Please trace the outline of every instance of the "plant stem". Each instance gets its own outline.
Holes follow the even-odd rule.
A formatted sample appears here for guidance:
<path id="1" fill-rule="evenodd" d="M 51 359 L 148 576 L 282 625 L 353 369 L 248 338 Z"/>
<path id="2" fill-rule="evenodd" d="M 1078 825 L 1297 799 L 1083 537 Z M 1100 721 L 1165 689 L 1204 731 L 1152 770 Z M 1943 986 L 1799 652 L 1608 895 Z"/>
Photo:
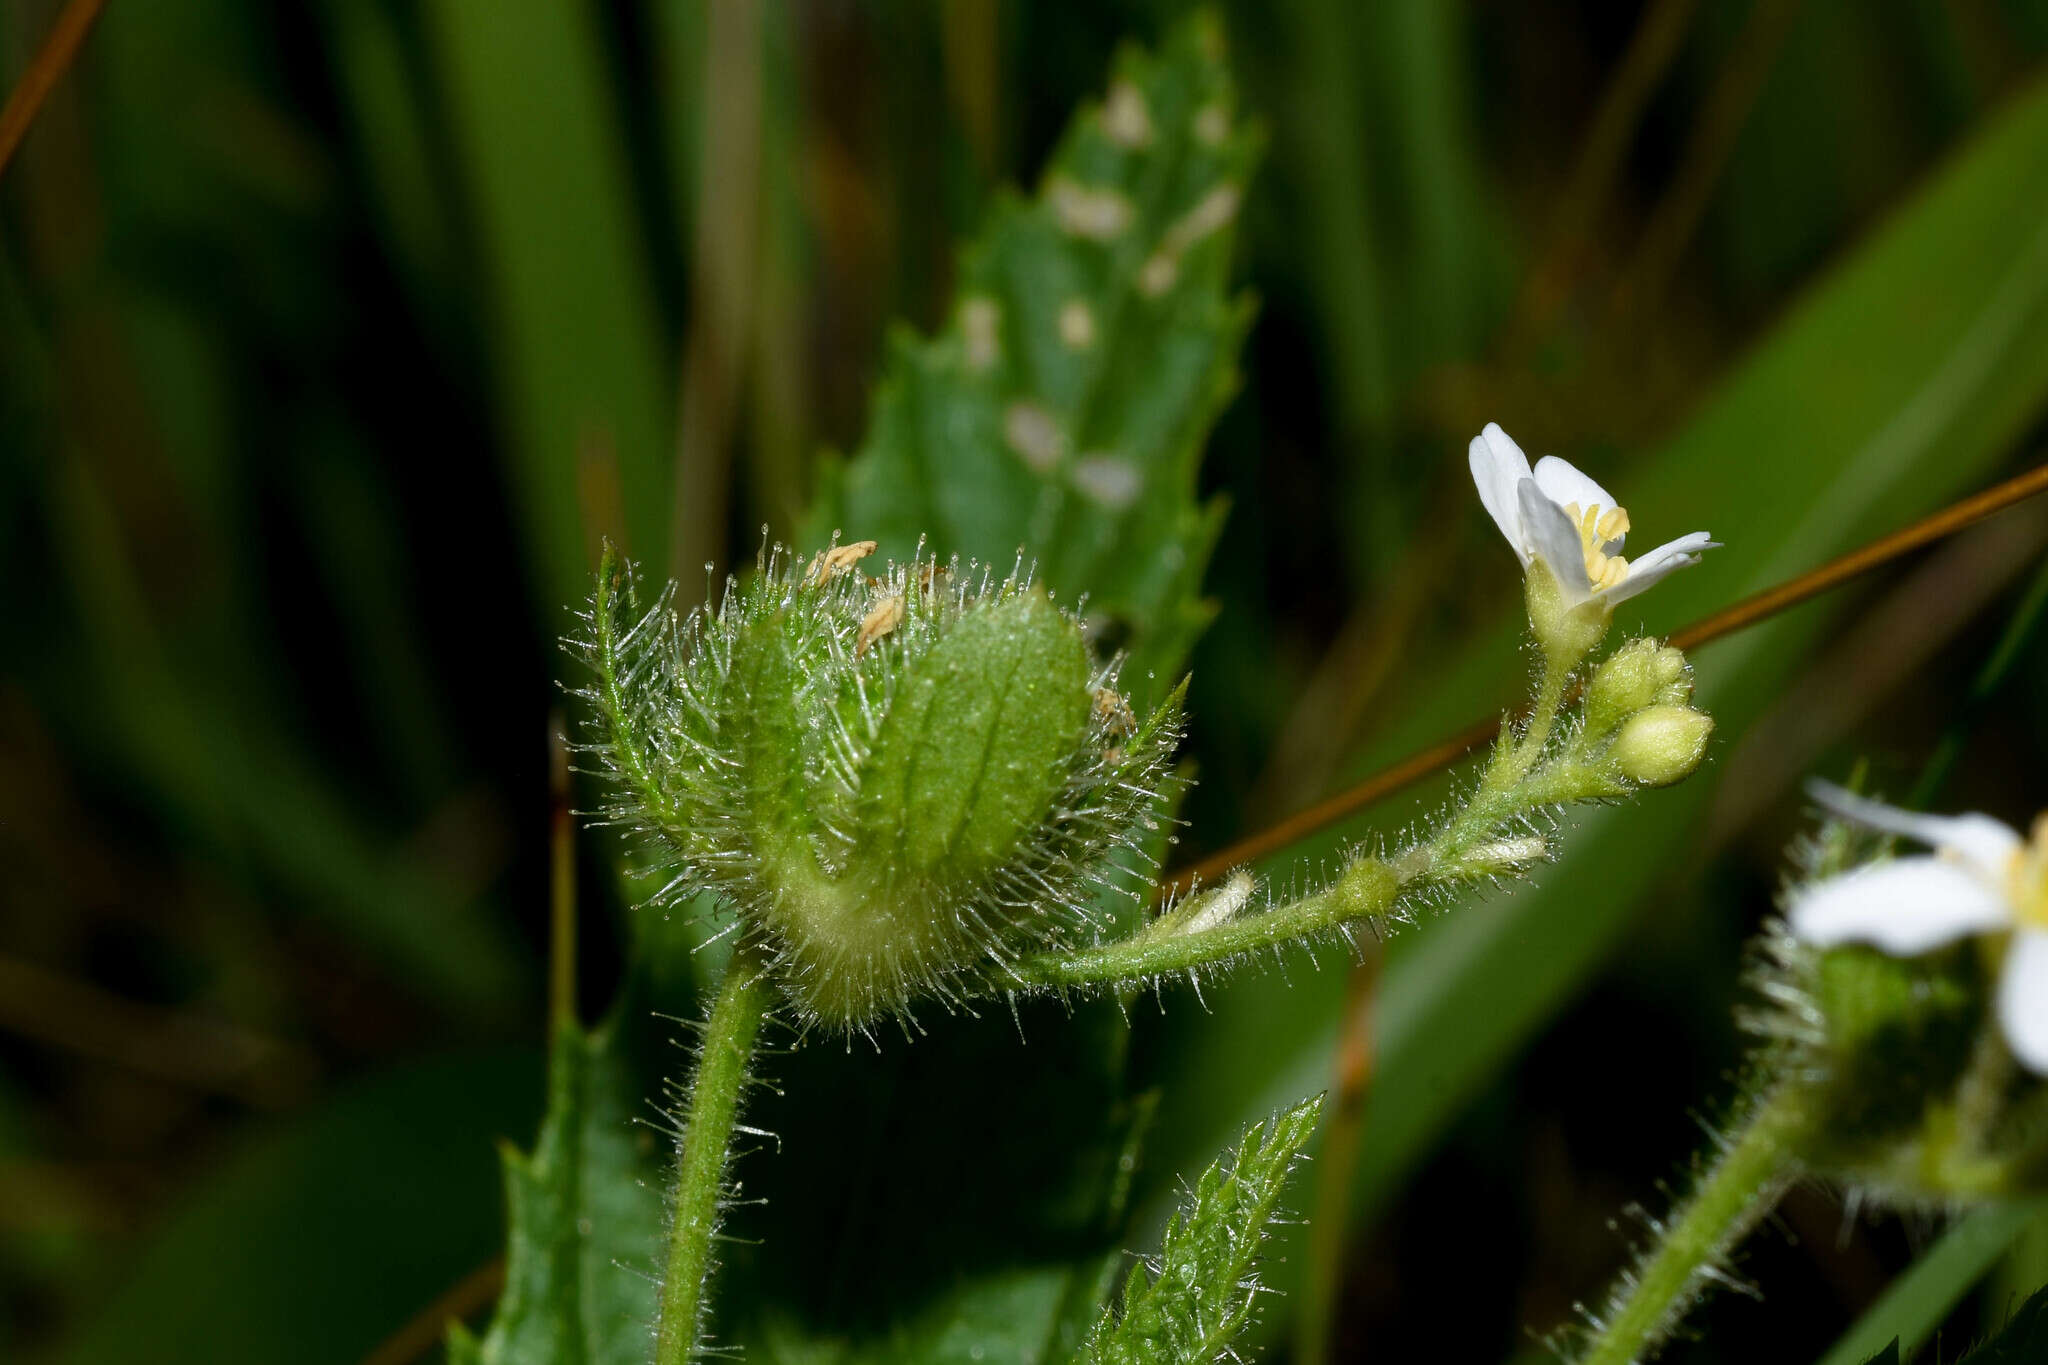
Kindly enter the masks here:
<path id="1" fill-rule="evenodd" d="M 1616 1290 L 1602 1325 L 1578 1365 L 1622 1365 L 1646 1359 L 1660 1346 L 1733 1246 L 1774 1206 L 1797 1172 L 1796 1148 L 1808 1122 L 1806 1091 L 1788 1082 L 1756 1100 L 1683 1207 L 1666 1219 L 1660 1240 Z"/>
<path id="2" fill-rule="evenodd" d="M 1490 770 L 1483 781 L 1488 788 L 1507 788 L 1518 784 L 1537 762 L 1547 744 L 1561 706 L 1568 681 L 1580 660 L 1558 658 L 1546 653 L 1543 673 L 1529 715 L 1518 736 L 1511 739 L 1512 730 L 1504 727 L 1502 742 L 1512 746 L 1498 773 Z"/>
<path id="3" fill-rule="evenodd" d="M 1560 789 L 1542 779 L 1550 767 L 1531 775 L 1546 748 L 1574 664 L 1547 667 L 1528 723 L 1519 735 L 1504 728 L 1499 744 L 1509 747 L 1493 762 L 1468 801 L 1432 839 L 1382 859 L 1359 857 L 1332 885 L 1292 902 L 1193 931 L 1177 931 L 1169 916 L 1131 938 L 1078 951 L 1033 956 L 1016 964 L 1015 975 L 1024 984 L 1062 989 L 1135 981 L 1213 964 L 1256 950 L 1300 941 L 1356 920 L 1388 914 L 1403 893 L 1425 884 L 1456 885 L 1473 875 L 1462 861 L 1475 846 L 1497 836 L 1502 825 L 1533 807 L 1616 792 Z"/>
<path id="4" fill-rule="evenodd" d="M 668 1248 L 660 1292 L 654 1365 L 684 1365 L 696 1356 L 712 1262 L 711 1247 L 720 1216 L 731 1138 L 754 1047 L 772 996 L 754 955 L 742 950 L 733 953 L 703 1033 L 697 1071 L 691 1082 L 678 1142 Z"/>
<path id="5" fill-rule="evenodd" d="M 1301 940 L 1353 920 L 1388 911 L 1404 884 L 1391 868 L 1375 859 L 1362 857 L 1330 886 L 1288 904 L 1192 933 L 1137 937 L 1074 952 L 1040 954 L 1017 963 L 1016 975 L 1028 985 L 1068 988 L 1137 980 L 1212 964 L 1258 949 Z"/>

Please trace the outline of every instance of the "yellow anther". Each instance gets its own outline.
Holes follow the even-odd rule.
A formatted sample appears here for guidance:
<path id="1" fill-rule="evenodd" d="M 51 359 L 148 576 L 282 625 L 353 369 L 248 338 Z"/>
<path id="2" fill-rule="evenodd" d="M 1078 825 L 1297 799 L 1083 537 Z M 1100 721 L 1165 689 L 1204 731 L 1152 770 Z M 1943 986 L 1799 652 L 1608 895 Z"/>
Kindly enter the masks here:
<path id="1" fill-rule="evenodd" d="M 2007 871 L 2009 897 L 2021 922 L 2035 928 L 2048 928 L 2048 812 L 2043 812 L 2032 824 L 2030 841 L 2013 852 Z"/>
<path id="2" fill-rule="evenodd" d="M 1604 547 L 1626 533 L 1630 525 L 1627 511 L 1621 508 L 1602 509 L 1598 504 L 1582 510 L 1576 502 L 1563 505 L 1563 509 L 1575 524 L 1579 532 L 1588 580 L 1595 591 L 1614 587 L 1628 577 L 1628 562 L 1624 556 L 1606 554 Z"/>

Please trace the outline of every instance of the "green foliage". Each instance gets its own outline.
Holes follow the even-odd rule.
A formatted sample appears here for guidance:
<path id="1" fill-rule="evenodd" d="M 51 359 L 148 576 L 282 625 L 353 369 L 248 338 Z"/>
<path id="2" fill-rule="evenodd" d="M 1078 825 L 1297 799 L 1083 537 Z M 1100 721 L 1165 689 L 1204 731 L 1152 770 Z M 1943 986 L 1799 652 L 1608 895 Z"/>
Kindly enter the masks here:
<path id="1" fill-rule="evenodd" d="M 718 606 L 679 617 L 667 597 L 637 613 L 627 577 L 606 560 L 580 649 L 595 678 L 580 694 L 596 713 L 590 748 L 613 783 L 606 817 L 646 837 L 662 882 L 657 904 L 716 891 L 804 1019 L 853 1030 L 934 997 L 949 1002 L 1005 986 L 1005 968 L 1022 952 L 1059 946 L 1098 929 L 1097 892 L 1136 880 L 1124 856 L 1142 842 L 1171 779 L 1167 766 L 1179 732 L 1177 691 L 1140 725 L 1117 690 L 1117 666 L 1090 667 L 1079 621 L 1017 576 L 992 585 L 970 565 L 893 564 L 875 581 L 848 567 L 862 546 L 796 559 L 768 552 L 752 579 L 729 583 Z"/>
<path id="2" fill-rule="evenodd" d="M 2031 1295 L 1995 1335 L 1969 1352 L 1959 1365 L 2030 1365 L 2048 1358 L 2048 1288 L 2042 1288 Z"/>
<path id="3" fill-rule="evenodd" d="M 1087 593 L 1092 617 L 1108 640 L 1130 651 L 1135 685 L 1174 673 L 1211 612 L 1199 594 L 1224 507 L 1198 503 L 1195 486 L 1204 438 L 1236 385 L 1236 358 L 1252 313 L 1248 302 L 1227 293 L 1234 222 L 1263 138 L 1239 118 L 1217 17 L 1204 11 L 1176 27 L 1155 57 L 1129 47 L 1117 55 L 1106 99 L 1075 117 L 1046 166 L 1035 198 L 1003 194 L 962 259 L 950 320 L 932 339 L 893 334 L 867 440 L 848 465 L 832 469 L 810 522 L 815 542 L 839 528 L 906 559 L 920 546 L 1000 563 L 1025 546 L 1045 583 L 1061 594 Z"/>
<path id="4" fill-rule="evenodd" d="M 533 1051 L 462 1052 L 386 1071 L 341 1090 L 319 1106 L 273 1126 L 224 1160 L 167 1215 L 150 1246 L 119 1284 L 103 1289 L 90 1325 L 52 1358 L 64 1365 L 113 1365 L 144 1360 L 166 1365 L 292 1360 L 312 1365 L 360 1365 L 391 1332 L 492 1256 L 501 1243 L 497 1182 L 486 1155 L 494 1138 L 532 1125 L 539 1071 Z"/>
<path id="5" fill-rule="evenodd" d="M 1818 1365 L 1859 1365 L 1888 1341 L 1898 1338 L 1908 1356 L 1931 1337 L 1941 1324 L 2022 1233 L 2048 1215 L 2048 1199 L 2031 1198 L 1983 1207 L 1961 1219 L 1889 1286 L 1884 1293 L 1820 1361 Z"/>
<path id="6" fill-rule="evenodd" d="M 516 512 L 548 627 L 580 594 L 593 542 L 610 534 L 644 556 L 669 550 L 673 405 L 647 266 L 647 244 L 633 216 L 633 193 L 601 63 L 601 36 L 594 15 L 574 6 L 522 14 L 486 0 L 435 0 L 423 13 L 466 177 L 461 189 L 481 237 L 480 262 L 491 299 L 490 359 Z M 591 490 L 609 483 L 615 507 Z"/>
<path id="7" fill-rule="evenodd" d="M 1830 1117 L 1829 1131 L 1821 1136 L 1816 1157 L 1826 1168 L 1909 1189 L 1937 1175 L 1928 1159 L 1896 1150 L 1928 1121 L 1928 1106 L 1942 1103 L 1967 1068 L 1975 1039 L 1987 1021 L 1984 974 L 1966 944 L 1907 960 L 1853 944 L 1812 956 L 1809 998 L 1826 1028 L 1826 1042 L 1806 1062 L 1830 1078 L 1823 1112 Z"/>
<path id="8" fill-rule="evenodd" d="M 2033 1293 L 1993 1336 L 1976 1346 L 1959 1359 L 1958 1365 L 2030 1365 L 2048 1358 L 2048 1287 Z M 1901 1339 L 1895 1336 L 1887 1345 L 1864 1361 L 1861 1365 L 1901 1365 Z M 1840 1354 L 1838 1350 L 1830 1354 L 1829 1360 Z"/>
<path id="9" fill-rule="evenodd" d="M 653 1311 L 662 1219 L 649 1185 L 660 1176 L 649 1158 L 651 1132 L 632 1122 L 646 1107 L 618 1039 L 618 1021 L 589 1034 L 572 1022 L 558 1026 L 550 1054 L 548 1110 L 533 1152 L 524 1155 L 507 1145 L 502 1150 L 507 1213 L 505 1287 L 487 1334 L 480 1340 L 455 1326 L 448 1347 L 450 1365 L 644 1365 Z"/>
<path id="10" fill-rule="evenodd" d="M 1319 1095 L 1250 1128 L 1234 1152 L 1218 1158 L 1200 1177 L 1166 1227 L 1159 1253 L 1146 1265 L 1134 1267 L 1127 1278 L 1119 1310 L 1105 1313 L 1087 1344 L 1085 1358 L 1094 1365 L 1179 1365 L 1239 1358 L 1234 1345 L 1255 1314 L 1263 1287 L 1258 1278 L 1259 1250 L 1279 1210 L 1279 1200 L 1292 1167 L 1316 1129 L 1323 1103 Z"/>
<path id="11" fill-rule="evenodd" d="M 923 320 L 946 284 L 928 243 L 979 212 L 978 188 L 1056 130 L 1063 102 L 1135 12 L 1077 5 L 775 10 L 760 81 L 705 79 L 761 31 L 702 33 L 719 6 L 608 7 L 527 17 L 462 0 L 412 6 L 325 0 L 287 18 L 242 0 L 109 10 L 0 185 L 0 416 L 10 613 L 0 711 L 14 952 L 153 1003 L 187 1005 L 308 1047 L 323 1078 L 383 1073 L 380 1117 L 349 1090 L 282 1118 L 180 1093 L 39 1039 L 9 1039 L 7 1082 L 31 1111 L 0 1255 L 0 1357 L 75 1334 L 87 1359 L 356 1360 L 496 1244 L 490 1134 L 528 1132 L 535 1068 L 438 1069 L 435 1091 L 396 1083 L 413 1049 L 504 1034 L 531 988 L 537 747 L 548 643 L 603 531 L 655 562 L 723 557 L 673 542 L 673 396 L 683 339 L 738 308 L 731 504 L 690 508 L 697 522 L 794 521 L 808 430 L 854 431 L 876 318 L 904 301 Z M 1206 482 L 1231 491 L 1233 543 L 1208 578 L 1231 620 L 1196 689 L 1205 795 L 1191 846 L 1212 847 L 1290 804 L 1239 798 L 1314 647 L 1344 613 L 1402 660 L 1392 687 L 1340 673 L 1369 719 L 1305 727 L 1330 761 L 1369 724 L 1368 767 L 1501 705 L 1515 645 L 1482 618 L 1507 576 L 1472 572 L 1429 486 L 1470 423 L 1523 410 L 1544 446 L 1629 450 L 1704 416 L 1648 466 L 1638 514 L 1686 507 L 1730 541 L 1729 559 L 1649 606 L 1662 626 L 1798 569 L 1984 480 L 2040 415 L 2039 124 L 2042 5 L 1649 7 L 1698 17 L 1665 74 L 1637 69 L 1622 10 L 1547 32 L 1543 13 L 1310 0 L 1237 9 L 1242 78 L 1277 130 L 1245 239 L 1267 308 L 1248 397 Z M 791 1058 L 790 1154 L 748 1172 L 775 1200 L 763 1267 L 801 1240 L 832 1302 L 747 1338 L 755 1359 L 1052 1359 L 1050 1328 L 1097 1283 L 1116 1148 L 1088 1146 L 1097 1124 L 1163 1064 L 1170 1110 L 1147 1171 L 1197 1170 L 1244 1117 L 1327 1082 L 1342 974 L 1290 972 L 1151 1018 L 1132 1080 L 1115 1009 L 1022 1008 L 1023 1050 L 1007 1019 L 931 1019 L 914 1055 Z M 1382 1063 L 1343 1247 L 1397 1245 L 1359 1230 L 1482 1092 L 1496 1121 L 1466 1136 L 1505 1169 L 1536 1126 L 1509 1059 L 1641 998 L 1685 996 L 1660 989 L 1661 954 L 1732 957 L 1734 858 L 1701 861 L 1775 790 L 1769 773 L 1588 829 L 1542 890 L 1467 911 L 1395 946 L 1379 1002 Z M 1085 505 L 1059 477 L 993 478 L 1008 389 L 956 452 L 924 356 L 964 336 L 958 304 L 933 339 L 887 357 L 895 425 L 864 443 L 871 510 L 929 492 L 953 547 L 1006 564 L 1041 493 Z M 1191 473 L 1173 515 L 1128 514 L 1160 558 L 1111 547 L 1102 568 L 1160 606 L 1159 622 L 1106 614 L 1097 650 L 1137 643 L 1132 691 L 1180 673 L 1149 641 L 1187 638 L 1218 506 L 1195 507 Z M 1754 722 L 1814 655 L 1833 607 L 1820 603 L 1704 656 L 1720 761 L 1750 753 Z M 1056 336 L 1057 314 L 997 267 L 1047 263 L 1044 193 L 969 253 L 977 293 Z M 1673 199 L 1698 211 L 1667 290 L 1637 320 L 1603 312 L 1597 294 Z M 1409 1281 L 1401 1312 L 1450 1335 L 1446 1302 L 1513 1300 L 1513 1270 L 1478 1266 L 1451 1281 Z M 749 109 L 761 115 L 762 194 L 725 193 L 699 139 L 749 154 Z M 1715 1034 L 1662 1028 L 1660 1076 L 1719 1070 Z M 20 73 L 56 4 L 42 0 L 0 27 L 8 73 Z M 1727 172 L 1664 178 L 1692 128 L 1722 133 Z M 731 1310 L 787 1313 L 794 1275 L 734 1282 Z M 1177 351 L 1196 426 L 1229 366 Z M 1584 988 L 1653 903 L 1618 991 Z M 51 1275 L 21 1250 L 58 1216 L 70 1269 Z M 1036 1207 L 1042 1143 L 1088 1152 Z M 1762 1321 L 1810 1325 L 1835 1307 L 1773 1294 Z M 1561 323 L 1496 327 L 1518 285 Z M 1505 1227 L 1499 1267 L 1553 1263 L 1504 1253 L 1570 1232 Z M 341 1114 L 348 1132 L 277 1158 L 279 1140 Z M 1776 67 L 1749 13 L 1797 16 Z M 1647 123 L 1592 116 L 1632 88 L 1655 111 Z M 834 488 L 814 524 L 871 535 Z M 1601 194 L 1578 196 L 1573 153 L 1611 170 Z M 1046 559 L 1061 602 L 1101 585 Z M 2038 696 L 1992 722 L 2034 738 Z M 689 237 L 726 306 L 696 297 Z M 1175 369 L 1100 348 L 1118 376 Z M 1879 252 L 1827 268 L 1868 224 Z M 1022 1066 L 1042 1081 L 1017 1099 L 998 1084 Z M 1973 1274 L 1912 1310 L 1940 1317 Z M 1081 519 L 1057 515 L 1050 540 L 1083 542 Z M 1028 396 L 1040 356 L 1000 380 Z M 1993 757 L 2039 771 L 2025 739 Z M 1215 336 L 1241 320 L 1217 287 Z M 1747 119 L 1718 97 L 1758 91 Z"/>
<path id="12" fill-rule="evenodd" d="M 1641 459 L 1624 493 L 1634 514 L 1715 530 L 1741 527 L 1740 550 L 1672 579 L 1642 600 L 1651 627 L 1685 620 L 1777 581 L 1937 505 L 1992 471 L 2048 402 L 2048 233 L 2003 209 L 2014 193 L 2048 193 L 2048 89 L 2032 87 L 2003 107 L 1867 241 L 1819 280 L 1753 349 L 1679 434 Z M 1713 789 L 1697 786 L 1626 820 L 1594 815 L 1543 887 L 1443 918 L 1395 948 L 1380 988 L 1374 1102 L 1357 1150 L 1352 1216 L 1382 1209 L 1445 1128 L 1609 960 L 1643 909 L 1666 902 L 1650 893 L 1690 879 Z M 1256 1112 L 1327 1077 L 1344 995 L 1340 973 L 1245 984 L 1212 1002 L 1213 1015 L 1188 1022 L 1170 1074 L 1161 1129 L 1184 1161 Z M 1521 623 L 1508 621 L 1440 666 L 1418 662 L 1401 719 L 1382 728 L 1352 766 L 1362 772 L 1434 740 L 1497 699 Z M 1795 613 L 1715 645 L 1700 691 L 1727 736 L 1747 732 L 1794 676 L 1820 625 Z M 1302 1259 L 1293 1256 L 1274 1276 L 1284 1287 Z M 1746 815 L 1762 797 L 1753 790 L 1740 798 Z"/>

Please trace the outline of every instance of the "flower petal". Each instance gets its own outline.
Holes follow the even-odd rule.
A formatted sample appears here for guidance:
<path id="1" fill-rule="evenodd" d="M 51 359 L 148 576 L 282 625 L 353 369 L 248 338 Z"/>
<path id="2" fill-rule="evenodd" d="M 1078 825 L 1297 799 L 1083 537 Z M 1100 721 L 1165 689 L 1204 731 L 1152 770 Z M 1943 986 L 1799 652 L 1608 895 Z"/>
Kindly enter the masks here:
<path id="1" fill-rule="evenodd" d="M 1556 578 L 1569 607 L 1585 601 L 1593 594 L 1578 530 L 1568 514 L 1539 489 L 1533 478 L 1524 478 L 1517 489 L 1521 520 L 1530 550 L 1547 565 Z"/>
<path id="2" fill-rule="evenodd" d="M 1797 894 L 1786 915 L 1795 936 L 1823 947 L 1850 942 L 1869 943 L 1894 956 L 1914 956 L 1961 937 L 2010 926 L 2014 913 L 2003 897 L 1951 860 L 1917 855 L 1873 863 L 1814 884 Z"/>
<path id="3" fill-rule="evenodd" d="M 1520 448 L 1497 424 L 1490 423 L 1468 445 L 1468 458 L 1475 486 L 1483 504 L 1525 568 L 1529 562 L 1516 491 L 1520 483 L 1531 476 L 1528 460 Z"/>
<path id="4" fill-rule="evenodd" d="M 2005 961 L 1998 990 L 1997 1011 L 2005 1037 L 2015 1057 L 2036 1075 L 2048 1075 L 2048 931 L 2024 930 L 2014 935 Z"/>
<path id="5" fill-rule="evenodd" d="M 1620 505 L 1602 486 L 1567 461 L 1557 456 L 1544 456 L 1534 466 L 1533 477 L 1544 494 L 1559 505 L 1577 503 L 1582 513 L 1596 506 L 1612 510 Z"/>
<path id="6" fill-rule="evenodd" d="M 1806 785 L 1807 794 L 1825 809 L 1842 818 L 1880 831 L 1909 837 L 1946 852 L 1996 889 L 2003 886 L 2011 858 L 2024 841 L 2018 831 L 1981 812 L 1952 816 L 1931 815 L 1903 810 L 1856 794 L 1821 779 L 1810 779 Z"/>
<path id="7" fill-rule="evenodd" d="M 1629 573 L 1622 581 L 1606 591 L 1606 600 L 1613 604 L 1629 599 L 1653 586 L 1664 577 L 1680 568 L 1698 564 L 1705 550 L 1720 546 L 1705 532 L 1695 532 L 1655 548 L 1629 563 Z"/>

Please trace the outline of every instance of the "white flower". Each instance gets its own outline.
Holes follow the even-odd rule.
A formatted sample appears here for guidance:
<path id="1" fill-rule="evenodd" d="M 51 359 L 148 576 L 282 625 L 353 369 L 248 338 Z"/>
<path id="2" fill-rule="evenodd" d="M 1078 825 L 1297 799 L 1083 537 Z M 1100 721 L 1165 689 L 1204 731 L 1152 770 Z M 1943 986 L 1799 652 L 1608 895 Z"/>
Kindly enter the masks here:
<path id="1" fill-rule="evenodd" d="M 1497 424 L 1489 423 L 1469 445 L 1470 468 L 1481 500 L 1526 569 L 1538 559 L 1547 566 L 1562 591 L 1567 609 L 1588 601 L 1612 605 L 1644 591 L 1677 568 L 1697 563 L 1703 551 L 1717 545 L 1706 532 L 1695 532 L 1653 549 L 1632 563 L 1620 554 L 1630 525 L 1628 514 L 1605 489 L 1565 460 L 1548 455 L 1532 467 L 1523 451 Z"/>
<path id="2" fill-rule="evenodd" d="M 1862 941 L 1898 957 L 1918 955 L 1967 935 L 2010 932 L 1997 997 L 1997 1016 L 2013 1053 L 2029 1070 L 2048 1076 L 2048 814 L 2036 820 L 2030 842 L 2009 826 L 1987 815 L 1931 816 L 1904 811 L 1853 794 L 1831 784 L 1815 781 L 1807 788 L 1816 801 L 1843 818 L 1931 846 L 1933 854 L 1902 856 L 1866 865 L 1811 885 L 1798 895 L 1787 915 L 1796 936 L 1820 946 Z"/>

